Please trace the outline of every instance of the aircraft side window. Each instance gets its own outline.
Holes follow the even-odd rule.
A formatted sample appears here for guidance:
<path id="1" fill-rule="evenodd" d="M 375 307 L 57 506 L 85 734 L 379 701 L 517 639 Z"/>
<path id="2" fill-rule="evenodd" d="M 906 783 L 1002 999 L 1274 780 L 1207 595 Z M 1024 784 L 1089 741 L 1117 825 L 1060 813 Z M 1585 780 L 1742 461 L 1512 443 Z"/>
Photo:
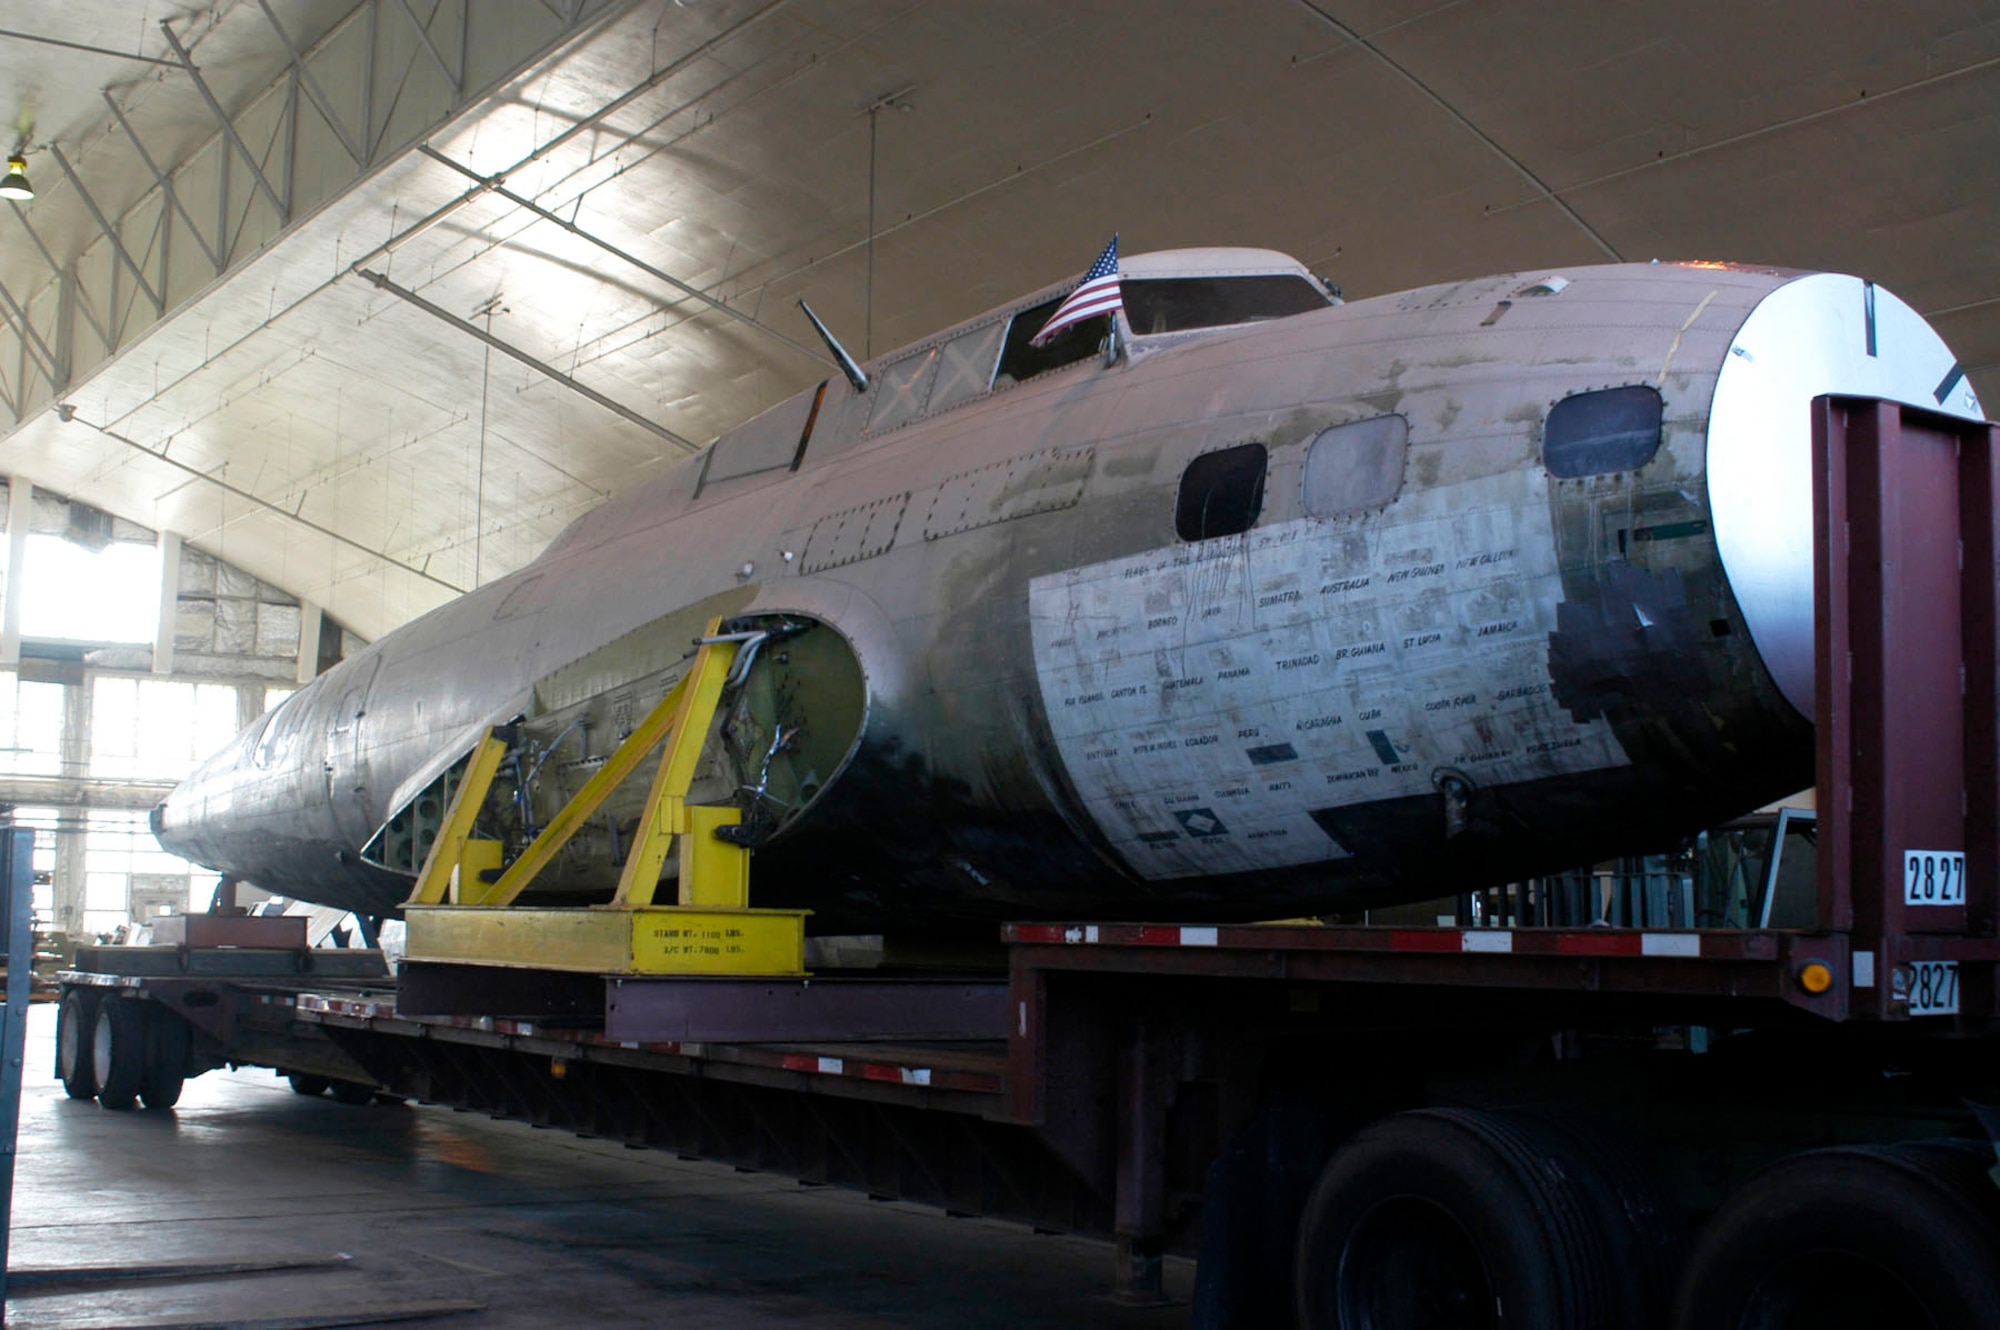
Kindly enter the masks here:
<path id="1" fill-rule="evenodd" d="M 1570 479 L 1634 470 L 1651 461 L 1662 439 L 1662 399 L 1654 388 L 1640 385 L 1585 392 L 1559 401 L 1549 412 L 1543 430 L 1543 463 L 1552 477 Z"/>
<path id="2" fill-rule="evenodd" d="M 1195 541 L 1239 534 L 1254 525 L 1262 507 L 1268 456 L 1262 443 L 1247 443 L 1197 456 L 1183 473 L 1176 506 L 1176 530 L 1182 541 Z"/>
<path id="3" fill-rule="evenodd" d="M 1303 483 L 1303 506 L 1309 517 L 1326 518 L 1387 505 L 1401 489 L 1408 443 L 1407 420 L 1401 415 L 1384 415 L 1331 427 L 1315 438 L 1306 456 Z"/>
<path id="4" fill-rule="evenodd" d="M 1031 346 L 1030 342 L 1052 316 L 1063 297 L 1057 297 L 1016 314 L 1009 325 L 994 382 L 996 386 L 1026 380 L 1041 374 L 1088 358 L 1097 352 L 1110 331 L 1110 315 L 1104 315 L 1082 321 L 1060 332 L 1042 347 Z"/>
<path id="5" fill-rule="evenodd" d="M 964 333 L 943 345 L 927 409 L 928 413 L 936 413 L 987 392 L 992 383 L 1004 325 L 997 321 Z"/>
<path id="6" fill-rule="evenodd" d="M 937 348 L 932 348 L 889 363 L 877 371 L 874 400 L 866 430 L 871 433 L 893 429 L 909 423 L 924 413 L 938 359 Z"/>

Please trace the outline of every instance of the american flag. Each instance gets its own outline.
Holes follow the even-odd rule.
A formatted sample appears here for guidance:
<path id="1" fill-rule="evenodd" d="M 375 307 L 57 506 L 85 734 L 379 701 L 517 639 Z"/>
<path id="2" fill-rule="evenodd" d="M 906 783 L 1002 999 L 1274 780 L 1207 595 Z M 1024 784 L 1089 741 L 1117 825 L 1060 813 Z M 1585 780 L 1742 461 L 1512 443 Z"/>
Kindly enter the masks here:
<path id="1" fill-rule="evenodd" d="M 1030 346 L 1041 347 L 1061 331 L 1077 323 L 1105 314 L 1113 314 L 1123 308 L 1118 263 L 1118 237 L 1115 233 L 1110 242 L 1086 273 L 1081 283 L 1059 306 L 1046 324 L 1030 341 Z"/>

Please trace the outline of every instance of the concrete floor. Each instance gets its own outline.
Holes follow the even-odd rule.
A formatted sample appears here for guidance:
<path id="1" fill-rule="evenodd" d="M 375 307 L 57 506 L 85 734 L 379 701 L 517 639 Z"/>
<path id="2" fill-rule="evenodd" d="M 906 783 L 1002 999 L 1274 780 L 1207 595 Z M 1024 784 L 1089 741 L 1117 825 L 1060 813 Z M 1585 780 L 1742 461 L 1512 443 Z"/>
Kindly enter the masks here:
<path id="1" fill-rule="evenodd" d="M 177 1110 L 115 1113 L 66 1097 L 51 1075 L 54 1008 L 32 1008 L 11 1249 L 11 1269 L 233 1261 L 336 1261 L 275 1272 L 45 1291 L 15 1290 L 6 1323 L 17 1326 L 204 1325 L 299 1327 L 379 1323 L 429 1307 L 445 1326 L 885 1327 L 898 1330 L 1075 1327 L 1183 1330 L 1193 1270 L 1185 1261 L 1169 1264 L 1175 1307 L 1133 1310 L 1108 1303 L 1109 1247 L 839 1192 L 435 1108 L 375 1105 L 359 1109 L 297 1096 L 268 1071 L 214 1072 L 190 1082 Z"/>

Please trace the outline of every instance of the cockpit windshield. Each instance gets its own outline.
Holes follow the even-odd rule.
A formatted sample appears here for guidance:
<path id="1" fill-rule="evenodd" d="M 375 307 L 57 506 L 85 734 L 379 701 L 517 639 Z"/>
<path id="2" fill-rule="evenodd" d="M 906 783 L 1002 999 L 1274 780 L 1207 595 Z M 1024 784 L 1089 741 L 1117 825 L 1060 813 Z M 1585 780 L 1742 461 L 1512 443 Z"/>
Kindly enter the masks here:
<path id="1" fill-rule="evenodd" d="M 1124 278 L 1122 291 L 1127 319 L 1134 335 L 1144 336 L 1255 322 L 1285 317 L 1327 307 L 1331 301 L 1305 277 L 1293 274 L 1259 274 L 1255 275 L 1160 278 Z"/>

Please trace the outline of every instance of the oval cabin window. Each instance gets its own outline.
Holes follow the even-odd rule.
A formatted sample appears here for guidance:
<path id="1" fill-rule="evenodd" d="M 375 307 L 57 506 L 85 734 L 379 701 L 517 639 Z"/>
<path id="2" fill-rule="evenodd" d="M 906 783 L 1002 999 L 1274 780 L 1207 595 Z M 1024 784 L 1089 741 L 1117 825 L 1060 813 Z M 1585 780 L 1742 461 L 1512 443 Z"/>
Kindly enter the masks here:
<path id="1" fill-rule="evenodd" d="M 1544 464 L 1550 475 L 1564 480 L 1634 470 L 1650 461 L 1658 449 L 1662 434 L 1662 400 L 1658 392 L 1649 386 L 1630 386 L 1576 394 L 1557 403 L 1549 412 L 1544 428 Z"/>
<path id="2" fill-rule="evenodd" d="M 1182 476 L 1176 508 L 1176 530 L 1181 539 L 1190 542 L 1239 534 L 1254 525 L 1261 510 L 1267 464 L 1267 451 L 1261 443 L 1248 443 L 1205 453 L 1192 461 Z"/>
<path id="3" fill-rule="evenodd" d="M 1408 440 L 1407 420 L 1399 415 L 1386 415 L 1335 426 L 1318 434 L 1306 455 L 1303 482 L 1303 507 L 1310 517 L 1327 518 L 1387 505 L 1397 496 L 1402 483 Z"/>

